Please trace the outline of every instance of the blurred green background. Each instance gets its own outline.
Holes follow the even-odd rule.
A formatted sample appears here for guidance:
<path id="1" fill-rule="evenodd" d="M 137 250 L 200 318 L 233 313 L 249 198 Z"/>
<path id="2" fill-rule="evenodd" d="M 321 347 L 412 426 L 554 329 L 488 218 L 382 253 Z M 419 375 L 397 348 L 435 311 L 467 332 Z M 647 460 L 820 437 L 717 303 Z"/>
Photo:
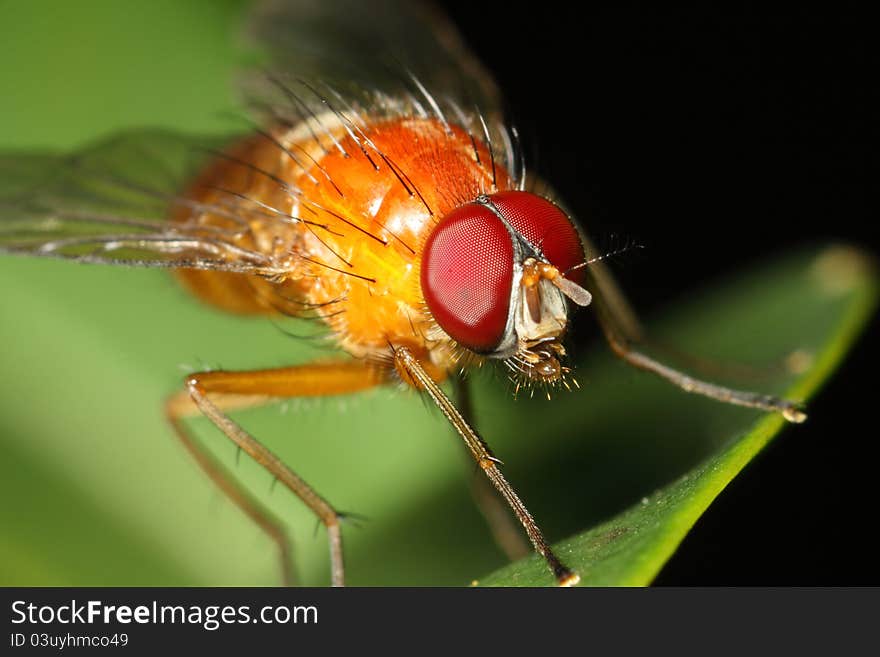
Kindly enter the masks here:
<path id="1" fill-rule="evenodd" d="M 177 389 L 185 372 L 205 367 L 254 368 L 302 362 L 327 353 L 285 335 L 274 322 L 227 317 L 192 301 L 166 274 L 2 257 L 0 269 L 0 584 L 59 585 L 234 585 L 279 583 L 274 546 L 211 486 L 176 443 L 161 416 L 162 399 Z M 200 133 L 226 132 L 237 108 L 231 79 L 238 64 L 253 58 L 238 36 L 246 1 L 183 2 L 168 0 L 134 3 L 92 0 L 79 2 L 0 2 L 0 85 L 5 95 L 0 112 L 0 149 L 72 148 L 123 128 L 161 126 Z M 364 526 L 345 528 L 350 584 L 465 584 L 505 563 L 469 499 L 467 484 L 473 470 L 442 418 L 412 395 L 382 390 L 345 399 L 299 402 L 241 414 L 239 419 L 339 508 L 367 516 Z M 758 414 L 691 398 L 613 361 L 602 351 L 579 364 L 580 393 L 553 400 L 511 400 L 503 376 L 488 371 L 477 377 L 477 415 L 484 435 L 506 464 L 506 472 L 552 540 L 572 534 L 639 501 L 736 437 Z M 758 363 L 770 361 L 795 347 L 816 348 L 835 329 L 841 297 L 816 306 L 816 293 L 795 273 L 775 285 L 757 273 L 737 284 L 695 297 L 703 322 L 684 316 L 659 328 L 691 351 Z M 296 500 L 279 488 L 269 494 L 270 477 L 243 457 L 237 466 L 232 445 L 202 421 L 196 431 L 290 525 L 302 583 L 320 585 L 329 581 L 324 532 Z M 790 326 L 808 327 L 809 337 L 793 346 Z M 805 259 L 780 271 L 802 271 Z M 786 380 L 761 386 L 780 391 Z M 301 327 L 285 321 L 282 327 L 300 333 Z"/>

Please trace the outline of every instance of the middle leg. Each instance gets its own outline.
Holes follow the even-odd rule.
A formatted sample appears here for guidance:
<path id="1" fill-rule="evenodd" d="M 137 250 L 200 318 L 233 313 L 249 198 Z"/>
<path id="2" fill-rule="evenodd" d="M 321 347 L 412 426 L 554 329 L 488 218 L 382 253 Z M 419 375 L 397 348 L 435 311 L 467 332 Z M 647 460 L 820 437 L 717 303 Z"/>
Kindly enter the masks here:
<path id="1" fill-rule="evenodd" d="M 285 464 L 275 454 L 229 417 L 227 411 L 283 398 L 346 394 L 373 387 L 384 382 L 381 373 L 362 362 L 353 361 L 310 365 L 264 370 L 237 372 L 217 371 L 192 374 L 185 380 L 185 391 L 172 398 L 166 406 L 170 419 L 188 448 L 195 443 L 182 430 L 181 419 L 199 412 L 206 417 L 232 441 L 305 503 L 327 528 L 331 561 L 331 581 L 334 586 L 342 586 L 344 582 L 344 569 L 340 515 L 317 491 Z M 286 542 L 278 540 L 279 527 L 250 496 L 245 495 L 241 486 L 233 482 L 200 450 L 190 449 L 199 463 L 227 495 L 279 543 L 283 560 L 287 559 Z"/>

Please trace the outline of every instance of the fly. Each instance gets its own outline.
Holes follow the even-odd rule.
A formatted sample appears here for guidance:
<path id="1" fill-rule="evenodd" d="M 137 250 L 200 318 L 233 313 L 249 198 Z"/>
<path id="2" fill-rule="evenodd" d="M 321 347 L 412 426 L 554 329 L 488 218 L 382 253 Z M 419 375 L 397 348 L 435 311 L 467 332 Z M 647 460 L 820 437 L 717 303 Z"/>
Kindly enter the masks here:
<path id="1" fill-rule="evenodd" d="M 231 142 L 212 142 L 161 133 L 123 134 L 69 158 L 47 157 L 8 182 L 0 207 L 0 251 L 84 262 L 170 269 L 181 285 L 201 301 L 234 314 L 310 317 L 324 325 L 340 359 L 250 371 L 203 371 L 187 376 L 182 390 L 167 401 L 164 411 L 177 436 L 209 478 L 278 544 L 285 581 L 291 581 L 290 548 L 281 525 L 192 435 L 185 421 L 200 414 L 304 502 L 328 531 L 332 585 L 344 585 L 345 573 L 340 511 L 229 414 L 278 399 L 352 394 L 386 384 L 413 389 L 431 401 L 456 431 L 496 496 L 480 496 L 490 505 L 505 503 L 561 587 L 577 584 L 581 577 L 554 553 L 539 526 L 501 470 L 502 463 L 441 385 L 450 379 L 461 388 L 462 372 L 494 362 L 505 365 L 517 389 L 575 387 L 564 342 L 573 311 L 581 306 L 593 309 L 612 350 L 627 363 L 660 376 L 681 389 L 723 402 L 779 413 L 794 423 L 806 419 L 798 404 L 758 393 L 730 389 L 683 374 L 638 350 L 642 328 L 588 237 L 560 201 L 535 193 L 534 177 L 524 166 L 518 133 L 504 121 L 495 84 L 444 19 L 419 4 L 387 0 L 381 8 L 343 0 L 311 6 L 269 1 L 255 11 L 251 32 L 270 57 L 270 66 L 247 77 L 248 99 L 262 126 Z M 139 177 L 144 144 L 154 153 L 176 154 L 193 165 L 173 177 L 180 185 L 172 194 Z M 391 64 L 364 60 L 365 47 L 378 42 L 397 55 Z M 126 208 L 132 197 L 160 208 L 154 215 Z"/>

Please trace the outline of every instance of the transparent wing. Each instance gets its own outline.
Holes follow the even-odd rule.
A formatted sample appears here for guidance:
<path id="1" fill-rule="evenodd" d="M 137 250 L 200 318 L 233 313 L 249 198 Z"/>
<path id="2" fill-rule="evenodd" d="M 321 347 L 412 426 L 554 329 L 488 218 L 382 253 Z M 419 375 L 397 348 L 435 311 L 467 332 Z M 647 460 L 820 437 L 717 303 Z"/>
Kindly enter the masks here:
<path id="1" fill-rule="evenodd" d="M 516 131 L 504 121 L 501 96 L 491 75 L 465 45 L 452 23 L 432 5 L 414 0 L 268 0 L 259 4 L 247 29 L 252 41 L 262 50 L 267 63 L 244 74 L 241 84 L 247 105 L 266 123 L 296 124 L 307 122 L 318 135 L 328 122 L 341 122 L 352 137 L 361 136 L 371 121 L 387 116 L 435 117 L 447 125 L 457 124 L 490 150 L 494 161 L 501 163 L 519 187 L 525 186 L 525 169 Z"/>
<path id="2" fill-rule="evenodd" d="M 334 111 L 352 135 L 378 114 L 436 115 L 462 126 L 478 139 L 497 144 L 497 157 L 513 174 L 520 159 L 515 137 L 502 122 L 499 94 L 491 77 L 468 51 L 449 22 L 429 5 L 401 0 L 274 0 L 257 5 L 247 32 L 267 56 L 268 66 L 245 75 L 251 104 L 266 124 L 310 122 L 320 131 L 320 116 Z M 199 206 L 185 193 L 200 169 L 232 140 L 206 140 L 158 130 L 126 132 L 72 154 L 42 153 L 0 153 L 0 251 L 89 262 L 152 267 L 205 269 L 274 275 L 268 256 L 242 248 L 241 232 L 248 229 L 240 199 L 230 196 L 228 205 Z M 196 221 L 201 211 L 228 218 L 228 229 Z M 171 220 L 184 215 L 193 217 L 192 221 Z"/>
<path id="3" fill-rule="evenodd" d="M 308 80 L 322 80 L 349 90 L 354 85 L 395 95 L 402 91 L 421 91 L 413 83 L 413 77 L 438 98 L 452 98 L 463 107 L 478 106 L 483 113 L 491 114 L 499 109 L 501 99 L 492 77 L 465 45 L 454 27 L 440 11 L 431 5 L 413 0 L 269 0 L 257 4 L 247 32 L 268 58 L 270 71 L 284 76 Z"/>
<path id="4" fill-rule="evenodd" d="M 233 226 L 238 221 L 236 205 L 203 207 L 182 195 L 199 168 L 229 141 L 200 139 L 158 130 L 146 130 L 120 134 L 74 154 L 30 153 L 0 153 L 0 251 L 89 262 L 154 267 L 176 267 L 261 273 L 268 264 L 263 256 L 236 246 L 234 229 L 224 230 L 197 225 L 195 218 L 202 212 L 229 216 Z M 174 216 L 194 218 L 171 221 Z"/>

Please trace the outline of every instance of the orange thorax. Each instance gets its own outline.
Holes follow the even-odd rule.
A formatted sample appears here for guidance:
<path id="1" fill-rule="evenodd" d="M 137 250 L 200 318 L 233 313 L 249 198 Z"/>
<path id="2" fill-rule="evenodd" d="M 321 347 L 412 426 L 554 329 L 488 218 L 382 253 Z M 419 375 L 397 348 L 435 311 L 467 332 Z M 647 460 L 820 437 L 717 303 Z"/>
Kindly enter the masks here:
<path id="1" fill-rule="evenodd" d="M 219 272 L 180 270 L 176 275 L 189 290 L 211 305 L 236 313 L 318 316 L 329 326 L 339 347 L 359 358 L 385 353 L 389 344 L 408 346 L 420 358 L 445 371 L 452 367 L 448 341 L 440 338 L 425 306 L 419 280 L 421 249 L 432 228 L 452 209 L 494 189 L 490 153 L 458 126 L 446 126 L 436 119 L 407 118 L 378 120 L 352 136 L 338 121 L 323 133 L 307 125 L 272 130 L 272 139 L 258 134 L 238 142 L 200 174 L 188 192 L 189 198 L 209 206 L 230 206 L 229 216 L 186 209 L 175 213 L 173 220 L 210 228 L 235 231 L 238 245 L 270 255 L 286 273 L 276 280 Z M 504 168 L 496 164 L 497 189 L 509 188 L 512 184 Z"/>

